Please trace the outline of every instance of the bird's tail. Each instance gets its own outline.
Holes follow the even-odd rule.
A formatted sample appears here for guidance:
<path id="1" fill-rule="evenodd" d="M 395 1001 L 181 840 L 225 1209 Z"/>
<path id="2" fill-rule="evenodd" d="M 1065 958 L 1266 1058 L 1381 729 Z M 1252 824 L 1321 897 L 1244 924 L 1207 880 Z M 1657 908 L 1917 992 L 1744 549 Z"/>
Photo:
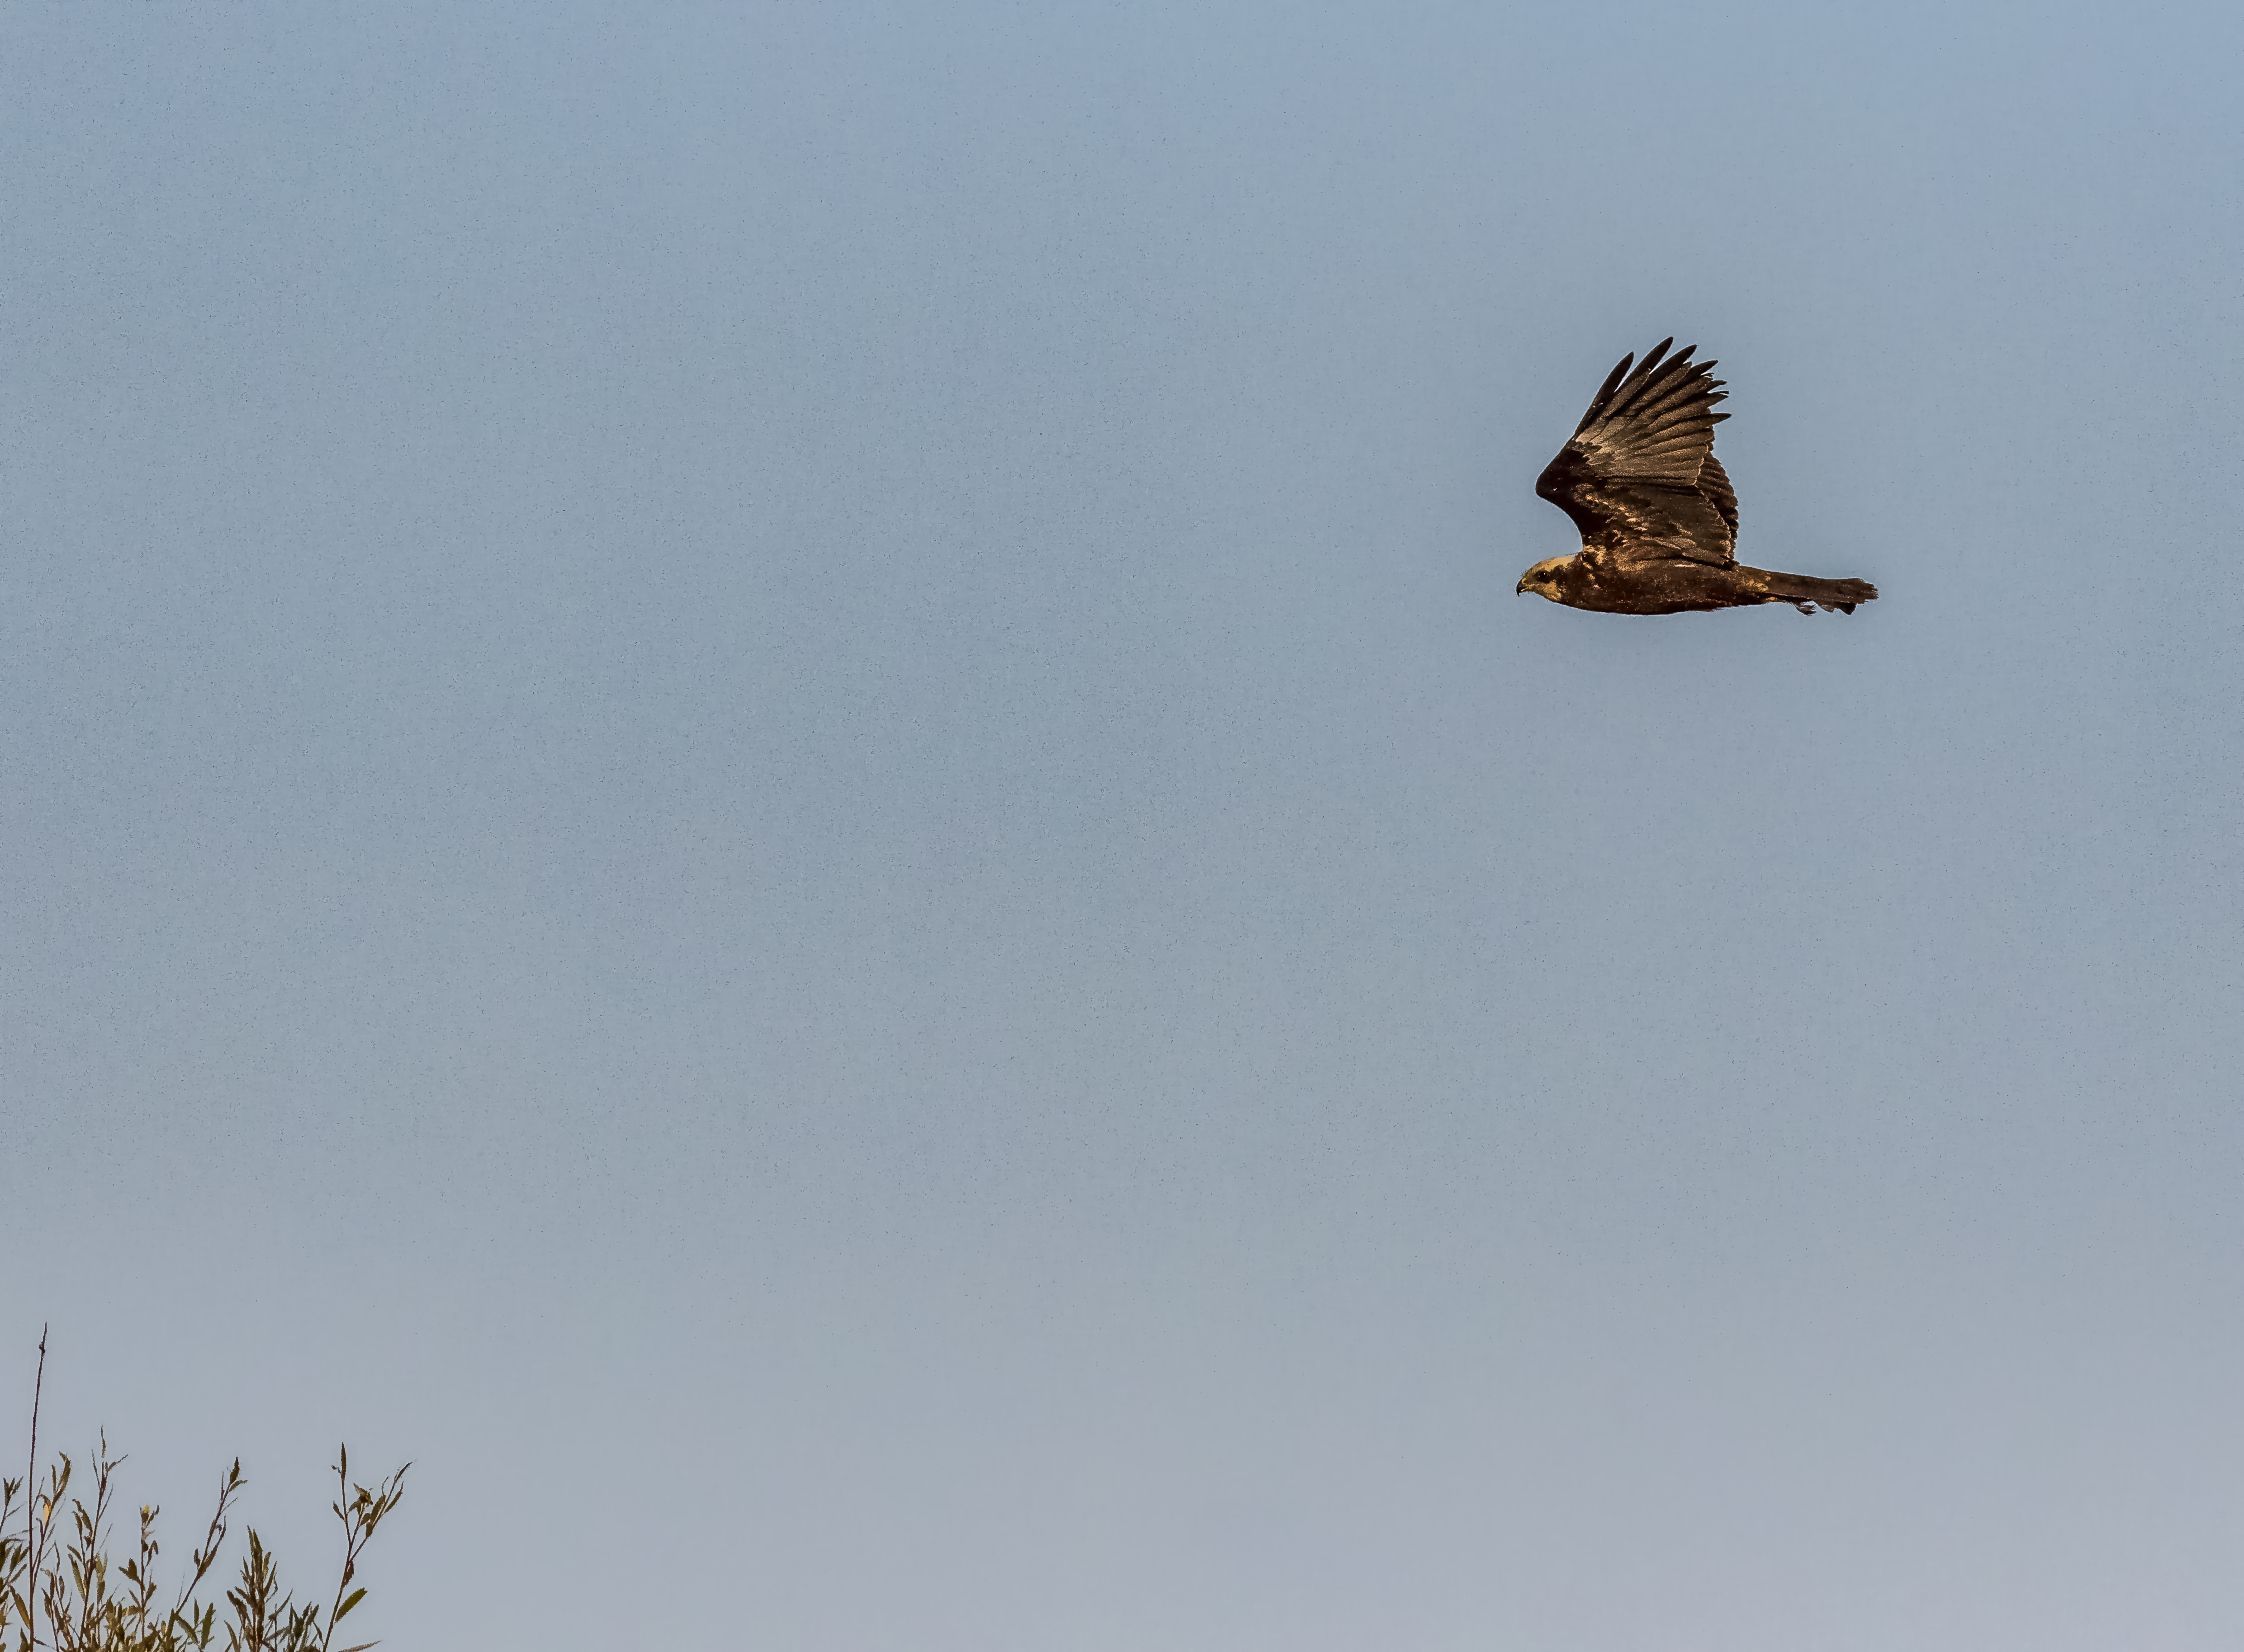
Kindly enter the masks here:
<path id="1" fill-rule="evenodd" d="M 1860 579 L 1830 579 L 1767 571 L 1763 576 L 1769 599 L 1790 602 L 1803 613 L 1812 613 L 1819 607 L 1851 614 L 1857 603 L 1875 600 L 1879 594 L 1874 584 Z"/>

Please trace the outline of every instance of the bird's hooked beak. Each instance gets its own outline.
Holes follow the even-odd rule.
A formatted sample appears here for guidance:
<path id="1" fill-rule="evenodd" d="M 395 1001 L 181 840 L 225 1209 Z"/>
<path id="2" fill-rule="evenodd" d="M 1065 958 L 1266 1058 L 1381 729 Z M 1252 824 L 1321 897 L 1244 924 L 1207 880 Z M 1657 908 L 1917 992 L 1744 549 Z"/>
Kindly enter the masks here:
<path id="1" fill-rule="evenodd" d="M 1528 587 L 1526 578 L 1524 575 L 1518 582 L 1516 587 L 1515 595 L 1525 594 Z"/>

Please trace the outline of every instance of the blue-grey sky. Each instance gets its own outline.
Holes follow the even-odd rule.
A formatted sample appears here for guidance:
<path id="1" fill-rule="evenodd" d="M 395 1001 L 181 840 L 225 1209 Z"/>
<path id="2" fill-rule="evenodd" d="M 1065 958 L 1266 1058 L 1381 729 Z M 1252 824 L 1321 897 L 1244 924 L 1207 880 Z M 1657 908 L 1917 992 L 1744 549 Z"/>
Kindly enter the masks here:
<path id="1" fill-rule="evenodd" d="M 1179 1649 L 2233 1649 L 2244 1635 L 2244 1172 L 2239 511 L 2244 484 L 2244 27 L 2233 6 L 483 6 L 23 0 L 0 11 L 1 1399 L 21 1418 L 39 1323 L 51 1320 L 47 1438 L 81 1450 L 105 1422 L 182 1558 L 223 1462 L 242 1455 L 252 1520 L 316 1586 L 332 1443 L 415 1468 L 358 1621 L 395 1648 Z M 1746 561 L 1880 584 L 1865 611 L 1613 618 L 1514 597 L 1518 572 L 1574 541 L 1531 487 L 1612 361 L 1673 333 L 1723 361 Z"/>

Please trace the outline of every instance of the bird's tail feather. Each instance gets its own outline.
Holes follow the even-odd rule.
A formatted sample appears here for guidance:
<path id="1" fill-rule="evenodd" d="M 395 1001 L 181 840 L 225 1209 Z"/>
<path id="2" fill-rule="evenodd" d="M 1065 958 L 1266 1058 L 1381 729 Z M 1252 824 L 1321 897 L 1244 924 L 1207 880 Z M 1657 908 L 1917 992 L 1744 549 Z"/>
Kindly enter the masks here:
<path id="1" fill-rule="evenodd" d="M 1827 611 L 1834 610 L 1851 614 L 1857 603 L 1876 599 L 1878 593 L 1874 584 L 1860 579 L 1831 579 L 1772 572 L 1766 575 L 1767 587 L 1772 599 L 1791 602 L 1803 612 L 1811 613 L 1819 606 Z"/>

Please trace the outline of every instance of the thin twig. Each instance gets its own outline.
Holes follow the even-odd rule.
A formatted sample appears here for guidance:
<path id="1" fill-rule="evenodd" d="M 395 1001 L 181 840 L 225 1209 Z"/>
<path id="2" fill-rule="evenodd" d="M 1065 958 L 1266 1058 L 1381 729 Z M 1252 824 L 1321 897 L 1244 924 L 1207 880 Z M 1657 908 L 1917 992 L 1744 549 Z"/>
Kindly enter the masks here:
<path id="1" fill-rule="evenodd" d="M 183 1587 L 171 1615 L 175 1618 L 189 1608 L 193 1597 L 209 1572 L 227 1534 L 226 1514 L 230 1500 L 242 1485 L 238 1457 L 227 1476 L 222 1477 L 220 1498 L 202 1547 L 190 1551 L 194 1571 Z"/>
<path id="2" fill-rule="evenodd" d="M 36 1628 L 37 1594 L 42 1544 L 36 1550 L 33 1546 L 35 1506 L 37 1500 L 36 1477 L 37 1461 L 37 1434 L 49 1327 L 43 1323 L 30 1431 L 30 1454 L 27 1477 L 26 1523 L 27 1527 L 26 1552 L 30 1563 L 25 1601 L 27 1647 L 35 1651 L 37 1646 Z"/>
<path id="3" fill-rule="evenodd" d="M 348 1500 L 348 1458 L 347 1441 L 339 1445 L 339 1461 L 335 1467 L 339 1485 L 338 1502 L 335 1507 L 336 1514 L 343 1519 L 346 1540 L 345 1561 L 322 1638 L 321 1652 L 328 1652 L 341 1611 L 342 1599 L 353 1576 L 355 1549 L 352 1542 L 353 1530 L 344 1508 Z"/>

